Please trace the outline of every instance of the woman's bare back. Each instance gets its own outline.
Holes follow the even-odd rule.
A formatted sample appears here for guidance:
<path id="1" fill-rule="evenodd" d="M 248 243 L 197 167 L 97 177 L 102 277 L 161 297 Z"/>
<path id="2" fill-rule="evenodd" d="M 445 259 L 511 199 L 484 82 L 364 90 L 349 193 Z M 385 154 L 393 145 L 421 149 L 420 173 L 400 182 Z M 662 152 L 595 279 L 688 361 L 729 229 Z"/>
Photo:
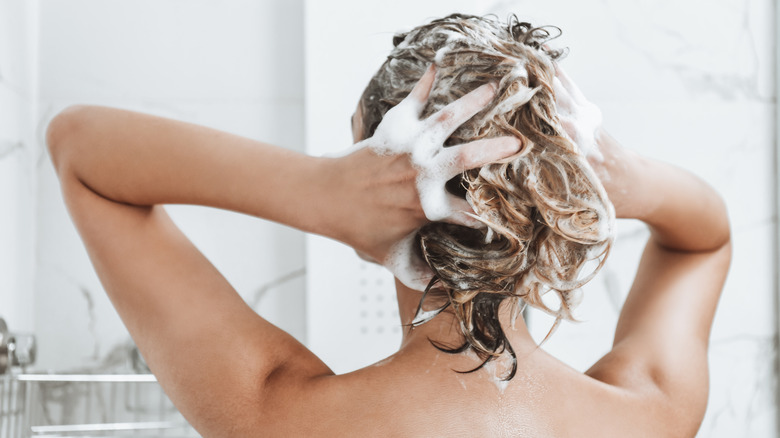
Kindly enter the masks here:
<path id="1" fill-rule="evenodd" d="M 337 239 L 381 261 L 391 245 L 427 221 L 415 200 L 382 197 L 386 194 L 415 193 L 414 168 L 405 157 L 357 153 L 337 159 L 318 159 L 195 125 L 110 108 L 78 107 L 66 110 L 51 122 L 47 139 L 67 206 L 110 298 L 160 383 L 183 414 L 205 436 L 598 436 L 695 436 L 707 402 L 707 349 L 711 325 L 730 260 L 730 237 L 724 205 L 713 189 L 685 171 L 626 152 L 604 133 L 598 146 L 606 159 L 597 168 L 619 217 L 643 219 L 652 232 L 618 323 L 612 350 L 584 374 L 576 372 L 540 350 L 521 323 L 507 336 L 517 355 L 517 375 L 501 389 L 503 371 L 489 365 L 468 375 L 455 373 L 480 365 L 473 355 L 439 353 L 428 339 L 456 345 L 463 340 L 445 313 L 406 334 L 399 353 L 378 365 L 338 377 L 303 345 L 256 314 L 176 226 L 160 204 L 189 203 L 239 211 Z M 399 287 L 400 324 L 409 325 L 420 293 Z M 488 153 L 481 156 L 486 162 L 501 159 Z M 408 177 L 398 181 L 399 167 Z M 257 191 L 271 184 L 278 190 Z M 459 159 L 479 166 L 472 157 Z"/>
<path id="2" fill-rule="evenodd" d="M 472 373 L 459 373 L 454 370 L 467 370 L 480 361 L 475 357 L 454 356 L 440 351 L 398 353 L 371 366 L 343 375 L 322 377 L 311 382 L 310 387 L 304 388 L 297 407 L 285 408 L 290 421 L 279 425 L 278 436 L 316 436 L 481 437 L 643 437 L 667 436 L 663 424 L 641 421 L 650 418 L 643 410 L 652 408 L 652 401 L 600 382 L 567 366 L 542 350 L 538 350 L 519 359 L 516 375 L 511 381 L 503 381 L 494 374 L 499 366 L 488 366 Z"/>

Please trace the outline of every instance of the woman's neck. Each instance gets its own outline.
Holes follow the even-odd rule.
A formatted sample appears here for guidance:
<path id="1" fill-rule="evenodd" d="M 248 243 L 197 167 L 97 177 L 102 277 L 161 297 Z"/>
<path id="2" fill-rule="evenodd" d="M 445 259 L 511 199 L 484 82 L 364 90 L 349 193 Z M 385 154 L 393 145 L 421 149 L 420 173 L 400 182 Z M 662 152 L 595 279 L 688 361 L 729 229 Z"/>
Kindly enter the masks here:
<path id="1" fill-rule="evenodd" d="M 426 346 L 432 349 L 431 340 L 446 346 L 457 347 L 463 344 L 464 340 L 459 324 L 453 312 L 448 309 L 429 321 L 414 328 L 411 324 L 414 319 L 422 296 L 422 292 L 410 289 L 396 279 L 396 287 L 400 318 L 403 329 L 403 336 L 400 350 L 414 349 Z M 499 309 L 499 318 L 506 335 L 516 354 L 530 353 L 538 348 L 538 344 L 532 338 L 522 317 L 518 317 L 512 322 L 512 310 L 509 302 L 505 301 Z"/>

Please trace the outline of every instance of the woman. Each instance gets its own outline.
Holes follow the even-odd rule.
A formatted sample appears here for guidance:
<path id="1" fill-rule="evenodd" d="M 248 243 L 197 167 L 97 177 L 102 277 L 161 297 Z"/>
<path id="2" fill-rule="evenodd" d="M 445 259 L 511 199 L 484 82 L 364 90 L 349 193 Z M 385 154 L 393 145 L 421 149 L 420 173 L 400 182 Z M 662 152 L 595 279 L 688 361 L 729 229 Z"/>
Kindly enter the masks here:
<path id="1" fill-rule="evenodd" d="M 454 15 L 399 37 L 387 68 L 399 67 L 401 82 L 370 84 L 353 121 L 358 150 L 341 158 L 314 158 L 210 129 L 141 114 L 100 107 L 72 107 L 59 114 L 49 126 L 47 140 L 69 210 L 109 296 L 160 383 L 188 420 L 205 436 L 527 436 L 532 437 L 695 436 L 707 402 L 707 349 L 709 332 L 730 259 L 729 227 L 722 201 L 712 189 L 690 173 L 625 150 L 602 129 L 593 109 L 562 71 L 556 73 L 544 32 L 514 21 L 502 27 L 490 19 Z M 406 327 L 400 351 L 375 366 L 338 376 L 303 346 L 253 312 L 225 280 L 174 225 L 160 205 L 167 203 L 200 204 L 242 212 L 340 240 L 369 258 L 389 265 L 404 281 L 396 281 L 401 322 Z M 539 295 L 550 288 L 562 299 L 560 308 L 548 309 L 564 319 L 574 305 L 575 291 L 589 275 L 579 270 L 588 260 L 602 261 L 610 243 L 612 215 L 643 220 L 652 231 L 616 331 L 613 349 L 584 374 L 576 372 L 539 349 L 513 306 L 521 301 L 542 307 Z M 479 39 L 482 49 L 509 53 L 521 60 L 507 69 L 504 60 L 475 70 L 488 75 L 458 82 L 445 73 Z M 381 94 L 398 89 L 404 101 Z M 404 61 L 398 52 L 408 51 L 414 62 Z M 441 34 L 460 28 L 463 37 Z"/>

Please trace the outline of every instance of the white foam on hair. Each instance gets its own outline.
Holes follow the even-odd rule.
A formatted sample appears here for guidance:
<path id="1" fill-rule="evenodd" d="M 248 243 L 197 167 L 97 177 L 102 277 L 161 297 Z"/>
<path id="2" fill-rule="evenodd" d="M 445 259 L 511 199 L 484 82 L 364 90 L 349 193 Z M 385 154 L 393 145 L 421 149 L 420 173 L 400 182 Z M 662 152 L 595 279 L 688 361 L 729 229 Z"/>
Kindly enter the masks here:
<path id="1" fill-rule="evenodd" d="M 515 64 L 509 76 L 509 77 L 513 78 L 520 77 L 528 79 L 528 73 L 526 65 L 526 61 L 518 59 Z"/>
<path id="2" fill-rule="evenodd" d="M 406 153 L 410 155 L 412 163 L 418 171 L 416 183 L 422 207 L 427 219 L 431 221 L 439 221 L 454 217 L 460 212 L 453 208 L 452 201 L 456 198 L 445 190 L 444 186 L 451 177 L 449 170 L 453 164 L 443 159 L 444 141 L 446 136 L 435 125 L 431 126 L 418 118 L 419 106 L 409 101 L 403 101 L 387 112 L 367 146 L 379 154 L 401 154 Z"/>
<path id="3" fill-rule="evenodd" d="M 405 100 L 387 112 L 371 138 L 353 146 L 352 150 L 368 146 L 379 155 L 409 154 L 413 165 L 418 171 L 416 183 L 421 205 L 427 219 L 431 221 L 441 221 L 459 216 L 463 213 L 455 208 L 453 203 L 457 198 L 446 191 L 445 185 L 451 176 L 449 170 L 453 165 L 441 155 L 445 135 L 436 128 L 419 119 L 420 104 Z M 427 265 L 413 250 L 416 230 L 393 246 L 383 264 L 388 269 L 408 288 L 423 291 L 434 274 Z"/>
<path id="4" fill-rule="evenodd" d="M 508 355 L 503 355 L 492 360 L 485 364 L 484 371 L 488 374 L 488 378 L 493 382 L 498 390 L 500 395 L 502 395 L 511 382 L 504 379 L 502 376 L 507 373 L 510 368 L 511 370 L 511 364 L 510 359 L 507 358 Z"/>
<path id="5" fill-rule="evenodd" d="M 459 32 L 449 31 L 439 33 L 439 35 L 443 33 L 447 34 L 447 38 L 443 45 L 437 50 L 433 61 L 437 64 L 441 63 L 446 55 L 451 51 L 454 42 L 460 40 L 465 40 L 466 36 Z"/>
<path id="6" fill-rule="evenodd" d="M 418 172 L 416 184 L 422 208 L 427 219 L 431 221 L 440 221 L 461 213 L 454 209 L 451 203 L 453 196 L 446 191 L 445 185 L 449 178 L 447 171 L 447 162 L 442 160 L 439 154 L 443 148 L 441 136 L 418 118 L 420 108 L 415 103 L 404 101 L 387 112 L 371 138 L 357 143 L 346 150 L 325 155 L 333 158 L 345 156 L 365 147 L 369 148 L 378 155 L 410 154 L 412 163 Z M 382 265 L 387 269 L 406 286 L 414 290 L 424 291 L 434 274 L 427 264 L 414 250 L 414 241 L 417 229 L 391 247 Z"/>
<path id="7" fill-rule="evenodd" d="M 573 127 L 573 132 L 567 129 L 566 131 L 570 138 L 578 147 L 585 156 L 601 163 L 604 159 L 603 155 L 597 147 L 596 134 L 599 127 L 602 126 L 603 118 L 601 111 L 597 106 L 589 102 L 571 102 L 576 108 L 567 108 L 563 106 L 557 106 L 557 112 Z M 560 81 L 556 76 L 554 83 L 556 88 L 564 88 Z"/>
<path id="8" fill-rule="evenodd" d="M 416 230 L 392 246 L 383 264 L 394 276 L 406 286 L 414 290 L 423 291 L 433 277 L 433 273 L 425 261 L 415 253 L 414 248 L 415 235 L 417 231 Z"/>
<path id="9" fill-rule="evenodd" d="M 434 58 L 434 62 L 439 65 L 443 60 L 446 55 L 450 50 L 451 49 L 447 46 L 443 46 L 438 50 L 437 51 Z"/>
<path id="10" fill-rule="evenodd" d="M 600 239 L 609 239 L 614 240 L 616 233 L 616 217 L 613 203 L 608 201 L 596 210 L 600 219 L 598 222 L 598 235 Z M 591 173 L 590 178 L 598 183 L 594 185 L 601 193 L 604 199 L 608 200 L 608 195 L 603 185 L 601 176 L 595 170 L 586 158 L 583 168 Z M 593 148 L 587 152 L 581 149 L 586 156 L 598 161 L 603 162 L 603 158 L 595 143 L 595 133 L 596 128 L 593 129 Z M 599 115 L 597 116 L 601 117 L 600 110 L 594 106 Z M 591 257 L 590 252 L 587 257 Z M 599 206 L 599 203 L 594 204 Z"/>
<path id="11" fill-rule="evenodd" d="M 449 216 L 452 212 L 446 202 L 447 194 L 443 186 L 447 180 L 442 174 L 442 169 L 434 160 L 440 145 L 436 144 L 434 136 L 428 135 L 423 123 L 417 116 L 418 108 L 405 100 L 386 113 L 368 145 L 377 154 L 410 154 L 414 165 L 418 169 L 417 188 L 425 216 L 430 220 L 440 220 Z M 386 268 L 407 287 L 422 292 L 433 277 L 433 273 L 427 263 L 414 252 L 414 244 L 415 230 L 391 247 L 389 253 L 382 264 Z"/>
<path id="12" fill-rule="evenodd" d="M 598 213 L 600 220 L 598 222 L 598 236 L 606 239 L 610 236 L 614 237 L 615 233 L 615 218 L 614 205 L 608 201 L 605 204 L 605 208 L 598 209 Z M 606 218 L 607 220 L 601 219 L 602 218 Z"/>
<path id="13" fill-rule="evenodd" d="M 418 116 L 419 108 L 412 103 L 403 101 L 387 113 L 371 138 L 358 142 L 345 150 L 324 155 L 335 158 L 346 156 L 366 146 L 379 155 L 409 154 L 413 164 L 418 171 L 416 186 L 425 215 L 430 221 L 442 220 L 458 213 L 452 209 L 448 199 L 449 195 L 444 187 L 447 180 L 446 167 L 437 157 L 442 145 Z M 392 246 L 382 264 L 387 269 L 406 286 L 414 290 L 424 291 L 434 274 L 427 264 L 414 250 L 414 241 L 417 229 Z"/>
<path id="14" fill-rule="evenodd" d="M 435 125 L 431 125 L 418 119 L 423 105 L 407 98 L 386 113 L 369 142 L 356 144 L 354 148 L 369 147 L 376 153 L 383 155 L 409 154 L 413 165 L 418 171 L 416 185 L 422 210 L 428 220 L 464 222 L 463 207 L 455 207 L 459 200 L 445 189 L 445 184 L 451 177 L 452 163 L 443 158 L 454 156 L 442 154 L 444 141 L 448 135 Z M 383 263 L 404 285 L 412 289 L 423 291 L 433 277 L 433 273 L 428 265 L 414 250 L 415 231 L 394 245 Z M 483 120 L 489 120 L 496 116 L 517 110 L 521 106 L 528 103 L 539 89 L 525 86 L 518 80 L 529 77 L 525 63 L 519 60 L 504 80 L 513 82 L 508 87 L 516 92 L 504 98 L 488 112 Z M 459 32 L 447 32 L 447 40 L 436 52 L 434 62 L 439 64 L 453 49 L 456 41 L 468 38 Z M 469 38 L 481 38 L 483 47 L 492 47 L 499 42 L 497 35 L 469 35 Z M 395 49 L 409 48 L 410 33 Z M 491 242 L 495 234 L 491 229 L 486 236 L 486 242 Z M 484 227 L 478 220 L 468 226 Z M 486 37 L 496 41 L 487 41 Z M 437 86 L 447 86 L 441 83 Z"/>
<path id="15" fill-rule="evenodd" d="M 510 382 L 508 380 L 504 380 L 504 379 L 497 376 L 493 376 L 493 381 L 500 393 L 503 394 L 503 393 L 508 386 Z"/>
<path id="16" fill-rule="evenodd" d="M 505 99 L 498 104 L 486 115 L 485 119 L 492 119 L 493 117 L 514 111 L 521 106 L 529 102 L 534 95 L 542 87 L 531 88 L 520 85 L 518 91 Z"/>

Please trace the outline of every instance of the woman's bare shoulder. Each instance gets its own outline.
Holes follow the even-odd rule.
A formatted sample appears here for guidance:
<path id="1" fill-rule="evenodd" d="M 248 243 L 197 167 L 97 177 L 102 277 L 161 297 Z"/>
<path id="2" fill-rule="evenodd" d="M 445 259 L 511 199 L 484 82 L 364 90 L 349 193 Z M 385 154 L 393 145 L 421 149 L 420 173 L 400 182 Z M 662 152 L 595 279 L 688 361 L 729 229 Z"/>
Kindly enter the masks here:
<path id="1" fill-rule="evenodd" d="M 318 377 L 293 390 L 288 387 L 287 397 L 280 397 L 277 414 L 264 411 L 263 415 L 279 415 L 279 435 L 315 436 L 509 436 L 554 437 L 666 436 L 663 402 L 654 394 L 631 392 L 599 381 L 567 366 L 541 350 L 537 353 L 520 361 L 517 373 L 512 380 L 507 382 L 495 377 L 495 368 L 490 367 L 471 373 L 457 372 L 466 370 L 452 367 L 445 355 L 416 363 L 396 356 L 348 374 Z"/>

